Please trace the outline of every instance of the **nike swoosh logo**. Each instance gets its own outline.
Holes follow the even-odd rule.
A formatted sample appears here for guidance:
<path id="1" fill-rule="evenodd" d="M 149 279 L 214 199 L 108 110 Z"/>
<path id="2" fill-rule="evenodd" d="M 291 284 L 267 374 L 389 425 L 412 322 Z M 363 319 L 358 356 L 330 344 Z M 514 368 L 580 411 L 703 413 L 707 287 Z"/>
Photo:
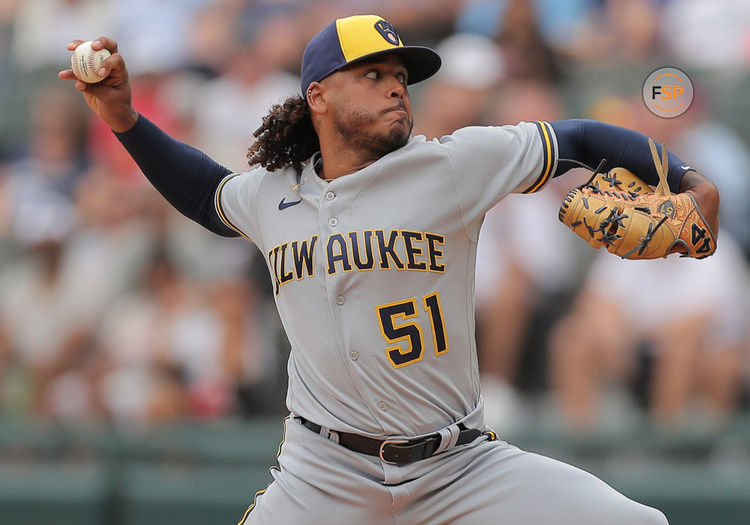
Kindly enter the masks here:
<path id="1" fill-rule="evenodd" d="M 689 165 L 684 165 L 680 167 L 684 170 L 687 170 L 691 169 Z"/>
<path id="2" fill-rule="evenodd" d="M 283 210 L 287 208 L 295 205 L 300 203 L 302 199 L 301 199 L 297 201 L 285 202 L 285 198 L 282 198 L 282 199 L 279 204 L 278 207 L 279 210 Z"/>

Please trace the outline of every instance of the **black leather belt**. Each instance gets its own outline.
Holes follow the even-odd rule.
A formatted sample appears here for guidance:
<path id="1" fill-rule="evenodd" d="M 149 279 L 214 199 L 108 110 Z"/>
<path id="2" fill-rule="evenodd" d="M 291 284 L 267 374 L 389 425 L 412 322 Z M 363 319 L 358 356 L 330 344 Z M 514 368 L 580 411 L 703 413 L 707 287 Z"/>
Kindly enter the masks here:
<path id="1" fill-rule="evenodd" d="M 392 439 L 380 440 L 352 433 L 334 432 L 338 437 L 338 443 L 346 448 L 356 452 L 378 457 L 386 463 L 402 465 L 433 456 L 440 445 L 441 441 L 440 433 L 413 440 L 401 439 Z M 462 423 L 458 423 L 459 433 L 455 446 L 462 445 L 473 441 L 483 433 L 479 429 L 467 429 Z M 301 424 L 316 433 L 321 434 L 322 427 L 301 417 L 295 417 Z"/>

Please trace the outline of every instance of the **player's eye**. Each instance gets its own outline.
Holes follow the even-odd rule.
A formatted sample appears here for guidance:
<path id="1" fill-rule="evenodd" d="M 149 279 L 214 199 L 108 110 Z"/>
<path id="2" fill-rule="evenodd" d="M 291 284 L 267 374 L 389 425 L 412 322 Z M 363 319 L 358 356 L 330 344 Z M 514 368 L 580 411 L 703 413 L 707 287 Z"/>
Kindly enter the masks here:
<path id="1" fill-rule="evenodd" d="M 407 84 L 407 77 L 405 73 L 399 73 L 396 75 L 398 80 L 402 85 L 406 86 Z"/>
<path id="2" fill-rule="evenodd" d="M 369 79 L 373 80 L 377 80 L 379 78 L 379 74 L 377 70 L 370 70 L 366 72 L 365 76 Z"/>

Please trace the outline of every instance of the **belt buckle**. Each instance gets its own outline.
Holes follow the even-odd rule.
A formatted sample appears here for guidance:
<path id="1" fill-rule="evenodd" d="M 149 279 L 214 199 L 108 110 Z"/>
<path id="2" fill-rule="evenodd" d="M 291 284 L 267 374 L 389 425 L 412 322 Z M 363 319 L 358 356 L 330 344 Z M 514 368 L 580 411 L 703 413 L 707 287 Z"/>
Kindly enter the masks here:
<path id="1" fill-rule="evenodd" d="M 399 463 L 385 459 L 383 455 L 385 446 L 388 445 L 401 445 L 410 443 L 410 441 L 405 439 L 385 439 L 381 444 L 379 448 L 379 458 L 384 462 L 388 464 L 394 465 L 398 465 Z"/>

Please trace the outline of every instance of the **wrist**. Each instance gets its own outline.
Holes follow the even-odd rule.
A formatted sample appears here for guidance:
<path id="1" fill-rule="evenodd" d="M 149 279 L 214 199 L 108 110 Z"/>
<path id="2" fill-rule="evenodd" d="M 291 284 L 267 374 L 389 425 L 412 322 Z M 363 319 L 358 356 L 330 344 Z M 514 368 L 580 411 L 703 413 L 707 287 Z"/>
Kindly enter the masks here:
<path id="1" fill-rule="evenodd" d="M 117 133 L 125 133 L 134 127 L 138 120 L 139 116 L 138 112 L 130 105 L 123 116 L 113 120 L 109 123 L 111 130 Z"/>
<path id="2" fill-rule="evenodd" d="M 710 226 L 715 234 L 718 234 L 720 197 L 716 187 L 710 180 L 699 173 L 694 171 L 689 171 L 684 175 L 680 188 L 681 192 L 690 193 L 693 197 L 700 211 L 704 216 L 708 225 Z"/>

